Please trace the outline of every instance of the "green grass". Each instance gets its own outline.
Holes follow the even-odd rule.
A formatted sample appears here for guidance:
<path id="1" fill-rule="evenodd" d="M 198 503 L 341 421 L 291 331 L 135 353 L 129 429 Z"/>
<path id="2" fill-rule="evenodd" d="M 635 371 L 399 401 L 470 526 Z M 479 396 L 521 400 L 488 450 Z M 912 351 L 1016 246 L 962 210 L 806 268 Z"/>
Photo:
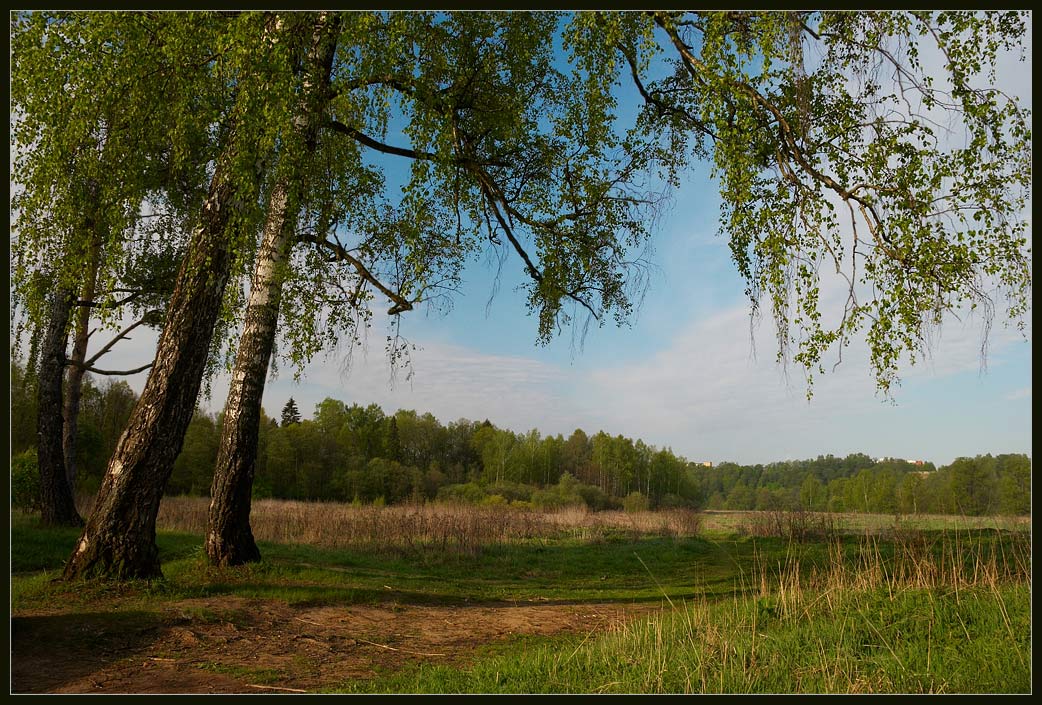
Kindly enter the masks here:
<path id="1" fill-rule="evenodd" d="M 748 540 L 728 542 L 653 537 L 585 543 L 577 539 L 545 540 L 489 547 L 476 556 L 452 556 L 421 561 L 357 551 L 261 542 L 262 562 L 229 570 L 207 566 L 200 536 L 160 531 L 156 533 L 164 575 L 163 580 L 131 582 L 117 587 L 96 581 L 74 586 L 51 582 L 59 573 L 79 534 L 76 529 L 44 529 L 35 519 L 15 514 L 12 521 L 13 608 L 25 609 L 60 599 L 71 604 L 87 604 L 114 591 L 127 599 L 155 600 L 228 595 L 282 600 L 295 605 L 351 604 L 395 601 L 423 604 L 453 604 L 467 602 L 633 602 L 691 598 L 704 592 L 725 594 L 733 589 L 739 563 L 749 559 L 754 547 Z"/>
<path id="2" fill-rule="evenodd" d="M 784 615 L 760 598 L 686 604 L 604 635 L 586 639 L 578 637 L 511 646 L 510 651 L 491 654 L 462 669 L 422 664 L 369 681 L 347 682 L 335 692 L 366 693 L 905 693 L 1030 692 L 1030 593 L 1026 587 L 991 590 L 945 591 L 905 590 L 890 594 L 884 589 L 848 591 L 814 603 L 812 609 Z"/>
<path id="3" fill-rule="evenodd" d="M 212 568 L 206 563 L 200 535 L 160 530 L 156 536 L 165 577 L 154 581 L 64 583 L 55 580 L 80 533 L 75 529 L 43 528 L 37 519 L 14 511 L 11 526 L 12 612 L 60 608 L 100 615 L 130 614 L 160 622 L 168 605 L 187 598 L 230 596 L 271 599 L 294 605 L 640 602 L 664 606 L 662 612 L 603 634 L 516 638 L 487 646 L 456 667 L 420 664 L 365 680 L 341 683 L 336 693 L 543 693 L 547 692 L 680 693 L 1027 692 L 1031 686 L 1030 536 L 998 527 L 925 530 L 899 525 L 874 536 L 847 534 L 803 543 L 714 532 L 690 538 L 643 536 L 622 532 L 592 541 L 571 537 L 541 538 L 483 547 L 479 554 L 402 554 L 261 542 L 263 562 L 235 568 Z M 235 620 L 228 610 L 202 608 L 192 620 Z"/>
<path id="4" fill-rule="evenodd" d="M 952 534 L 947 532 L 903 534 L 888 540 L 850 537 L 830 544 L 791 544 L 775 539 L 733 542 L 733 547 L 753 550 L 732 554 L 740 574 L 732 593 L 712 598 L 712 591 L 702 589 L 694 599 L 674 600 L 658 614 L 624 625 L 609 633 L 557 639 L 512 648 L 502 647 L 463 667 L 420 664 L 370 680 L 344 683 L 333 692 L 372 693 L 1029 693 L 1031 684 L 1031 621 L 1029 541 L 1026 535 L 973 529 Z"/>

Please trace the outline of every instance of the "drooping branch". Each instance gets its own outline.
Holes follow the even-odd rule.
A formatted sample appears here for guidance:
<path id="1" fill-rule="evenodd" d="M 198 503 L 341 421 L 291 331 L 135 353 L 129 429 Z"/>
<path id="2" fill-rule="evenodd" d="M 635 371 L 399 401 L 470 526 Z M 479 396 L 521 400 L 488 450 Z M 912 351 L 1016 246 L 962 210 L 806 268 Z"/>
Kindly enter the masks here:
<path id="1" fill-rule="evenodd" d="M 689 112 L 663 101 L 648 90 L 640 78 L 636 60 L 632 52 L 620 46 L 619 51 L 626 60 L 630 68 L 630 74 L 636 88 L 646 103 L 653 106 L 662 114 L 672 114 L 689 124 L 699 132 L 715 141 L 717 137 L 715 133 L 706 126 L 704 122 L 695 118 Z"/>
<path id="2" fill-rule="evenodd" d="M 812 165 L 797 140 L 795 131 L 778 107 L 745 81 L 733 80 L 730 85 L 769 113 L 778 125 L 780 136 L 787 152 L 806 174 L 838 195 L 843 200 L 857 203 L 870 231 L 880 248 L 893 259 L 899 262 L 903 261 L 900 253 L 894 250 L 880 227 L 882 222 L 872 202 L 856 194 L 855 189 L 848 189 L 827 174 L 823 173 Z M 703 74 L 708 72 L 708 68 L 692 53 L 691 48 L 680 37 L 672 23 L 667 22 L 663 13 L 655 13 L 654 20 L 668 35 L 690 76 L 698 83 L 705 85 Z"/>
<path id="3" fill-rule="evenodd" d="M 103 309 L 109 309 L 118 308 L 139 298 L 149 292 L 144 290 L 135 290 L 133 293 L 117 301 L 111 302 L 100 302 L 92 300 L 78 299 L 74 304 L 81 307 L 89 307 Z"/>
<path id="4" fill-rule="evenodd" d="M 335 130 L 368 147 L 382 153 L 405 157 L 416 160 L 427 160 L 432 161 L 437 159 L 436 155 L 426 152 L 420 152 L 410 149 L 397 147 L 380 142 L 372 138 L 353 127 L 344 124 L 336 120 L 327 121 L 326 127 Z"/>
<path id="5" fill-rule="evenodd" d="M 396 315 L 414 308 L 414 304 L 421 300 L 410 301 L 385 285 L 357 258 L 352 255 L 340 244 L 318 236 L 306 233 L 297 234 L 298 241 L 309 242 L 330 252 L 334 261 L 341 261 L 346 262 L 352 266 L 364 280 L 368 282 L 395 303 L 388 311 L 388 315 Z"/>
<path id="6" fill-rule="evenodd" d="M 464 156 L 457 156 L 453 162 L 470 172 L 478 181 L 481 191 L 492 208 L 493 213 L 514 249 L 524 262 L 528 272 L 536 282 L 543 282 L 542 274 L 513 232 L 499 205 L 503 206 L 511 216 L 526 224 L 546 228 L 553 228 L 550 224 L 534 221 L 523 216 L 507 202 L 500 189 L 484 166 L 505 166 L 501 163 L 492 161 L 484 162 Z M 330 249 L 338 259 L 350 263 L 367 280 L 397 304 L 388 312 L 393 315 L 412 308 L 412 303 L 394 294 L 386 287 L 358 260 L 337 244 L 309 235 L 300 235 L 301 239 Z M 327 123 L 328 127 L 378 151 L 417 160 L 433 161 L 440 158 L 435 154 L 392 146 L 378 141 L 353 128 L 332 119 Z M 588 310 L 596 319 L 600 318 L 593 306 L 584 299 L 569 292 L 561 292 Z M 577 216 L 582 214 L 567 214 Z"/>

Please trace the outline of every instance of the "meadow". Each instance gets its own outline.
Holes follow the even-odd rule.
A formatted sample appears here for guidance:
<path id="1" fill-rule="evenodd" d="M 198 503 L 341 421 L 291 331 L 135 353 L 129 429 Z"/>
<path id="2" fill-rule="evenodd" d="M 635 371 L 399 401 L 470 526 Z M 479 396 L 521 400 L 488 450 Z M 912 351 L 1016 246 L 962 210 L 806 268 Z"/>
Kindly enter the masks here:
<path id="1" fill-rule="evenodd" d="M 41 528 L 36 517 L 15 511 L 12 516 L 12 692 L 707 693 L 941 693 L 1030 692 L 1031 686 L 1030 519 L 815 514 L 807 512 L 594 512 L 572 509 L 549 512 L 433 503 L 386 507 L 262 500 L 254 503 L 253 524 L 264 561 L 240 568 L 210 568 L 202 550 L 206 499 L 164 498 L 156 531 L 165 578 L 151 582 L 66 584 L 55 580 L 77 537 L 76 530 Z"/>

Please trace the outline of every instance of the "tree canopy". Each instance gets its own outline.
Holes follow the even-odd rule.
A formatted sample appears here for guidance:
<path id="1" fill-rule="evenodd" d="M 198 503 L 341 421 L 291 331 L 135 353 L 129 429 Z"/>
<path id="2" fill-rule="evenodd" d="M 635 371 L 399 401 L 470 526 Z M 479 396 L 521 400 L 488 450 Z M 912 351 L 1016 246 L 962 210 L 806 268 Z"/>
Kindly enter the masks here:
<path id="1" fill-rule="evenodd" d="M 357 325 L 341 302 L 365 303 L 378 280 L 407 303 L 436 302 L 455 287 L 462 261 L 489 243 L 516 251 L 532 278 L 525 285 L 543 341 L 569 319 L 566 301 L 600 317 L 626 318 L 642 283 L 639 254 L 659 205 L 648 168 L 676 184 L 693 161 L 709 160 L 722 195 L 721 226 L 756 315 L 763 309 L 777 325 L 779 358 L 799 363 L 811 379 L 856 339 L 866 340 L 877 385 L 888 394 L 904 363 L 914 363 L 927 351 L 930 331 L 949 314 L 981 313 L 986 331 L 996 313 L 1021 326 L 1030 301 L 1030 252 L 1025 208 L 1030 194 L 1030 114 L 993 85 L 996 58 L 1021 47 L 1026 15 L 1014 12 L 723 12 L 349 13 L 335 66 L 328 130 L 313 168 L 299 233 L 324 245 L 298 251 L 283 308 L 284 354 L 298 364 Z M 13 292 L 17 304 L 42 312 L 29 286 L 45 262 L 57 277 L 72 280 L 88 249 L 68 238 L 82 220 L 83 189 L 95 183 L 98 207 L 110 215 L 100 290 L 117 291 L 116 275 L 138 272 L 127 260 L 148 261 L 159 242 L 146 237 L 119 239 L 146 199 L 184 201 L 184 191 L 156 185 L 155 171 L 165 171 L 199 198 L 207 165 L 205 143 L 214 139 L 236 65 L 234 35 L 219 28 L 248 23 L 250 13 L 60 13 L 21 13 L 13 17 L 12 46 L 19 60 L 12 74 L 15 232 Z M 630 130 L 616 120 L 621 84 L 634 88 L 644 106 Z M 410 160 L 410 176 L 398 196 L 386 183 L 386 158 Z M 242 288 L 232 286 L 224 331 L 232 332 Z M 288 108 L 269 99 L 259 118 Z M 258 143 L 276 139 L 256 121 Z M 243 242 L 241 273 L 255 250 Z M 154 90 L 169 97 L 156 107 Z"/>
<path id="2" fill-rule="evenodd" d="M 674 182 L 692 160 L 709 160 L 721 194 L 720 230 L 744 279 L 754 315 L 765 307 L 776 325 L 779 359 L 795 361 L 810 379 L 824 371 L 824 357 L 832 351 L 840 361 L 843 349 L 862 336 L 866 340 L 876 386 L 888 395 L 904 364 L 915 364 L 928 350 L 930 332 L 950 315 L 981 312 L 985 335 L 1001 306 L 1007 319 L 1022 328 L 1030 302 L 1030 254 L 1026 208 L 1030 194 L 1031 133 L 1029 112 L 995 85 L 995 64 L 1003 52 L 1022 52 L 1027 20 L 1024 12 L 718 12 L 577 13 L 569 34 L 576 58 L 597 56 L 605 69 L 603 81 L 631 79 L 645 103 L 638 125 L 661 139 L 659 156 Z"/>

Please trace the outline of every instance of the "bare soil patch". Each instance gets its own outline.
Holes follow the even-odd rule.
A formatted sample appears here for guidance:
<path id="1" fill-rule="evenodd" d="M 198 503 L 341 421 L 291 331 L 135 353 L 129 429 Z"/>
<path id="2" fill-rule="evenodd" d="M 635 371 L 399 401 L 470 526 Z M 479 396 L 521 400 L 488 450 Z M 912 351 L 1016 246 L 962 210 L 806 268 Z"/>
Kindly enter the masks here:
<path id="1" fill-rule="evenodd" d="M 476 649 L 522 635 L 602 632 L 628 619 L 660 609 L 659 604 L 601 603 L 569 604 L 491 604 L 442 606 L 411 605 L 291 606 L 272 600 L 219 597 L 165 603 L 160 611 L 41 612 L 16 614 L 12 619 L 12 691 L 16 693 L 262 693 L 313 692 L 332 688 L 351 679 L 364 679 L 420 661 L 443 664 L 463 664 L 473 657 Z"/>

